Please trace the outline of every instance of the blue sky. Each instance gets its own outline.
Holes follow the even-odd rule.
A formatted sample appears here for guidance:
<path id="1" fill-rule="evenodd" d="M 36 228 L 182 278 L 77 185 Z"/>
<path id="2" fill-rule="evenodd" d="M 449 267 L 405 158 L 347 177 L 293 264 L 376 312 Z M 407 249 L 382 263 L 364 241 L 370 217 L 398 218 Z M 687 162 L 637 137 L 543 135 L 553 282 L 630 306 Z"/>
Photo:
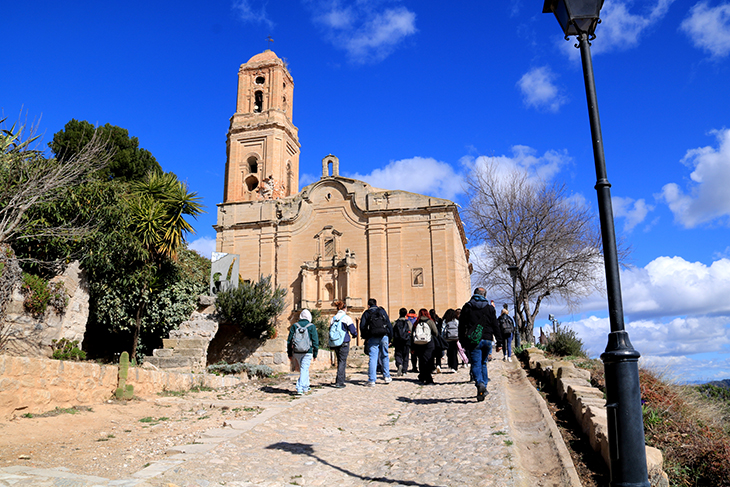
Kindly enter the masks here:
<path id="1" fill-rule="evenodd" d="M 302 143 L 300 187 L 317 179 L 322 158 L 331 152 L 340 158 L 341 172 L 385 188 L 402 189 L 451 198 L 464 206 L 463 181 L 474 161 L 483 156 L 567 184 L 573 194 L 595 208 L 595 177 L 582 74 L 575 41 L 564 41 L 555 18 L 542 12 L 542 2 L 438 2 L 427 0 L 292 0 L 284 3 L 253 0 L 193 2 L 41 2 L 5 4 L 0 22 L 6 60 L 0 68 L 0 110 L 12 121 L 21 116 L 37 123 L 46 143 L 71 118 L 124 127 L 154 154 L 165 170 L 173 171 L 203 197 L 209 213 L 196 220 L 192 244 L 206 254 L 212 250 L 217 205 L 222 199 L 226 131 L 235 107 L 238 66 L 268 47 L 266 36 L 274 37 L 273 50 L 288 61 L 295 84 L 293 118 Z M 730 2 L 723 0 L 693 2 L 606 0 L 593 46 L 594 70 L 618 236 L 632 247 L 631 268 L 621 271 L 627 329 L 643 360 L 683 380 L 730 378 L 730 153 Z M 577 310 L 568 311 L 558 302 L 544 306 L 536 324 L 546 325 L 549 312 L 577 330 L 593 355 L 604 350 L 608 330 L 605 297 L 589 296 Z"/>

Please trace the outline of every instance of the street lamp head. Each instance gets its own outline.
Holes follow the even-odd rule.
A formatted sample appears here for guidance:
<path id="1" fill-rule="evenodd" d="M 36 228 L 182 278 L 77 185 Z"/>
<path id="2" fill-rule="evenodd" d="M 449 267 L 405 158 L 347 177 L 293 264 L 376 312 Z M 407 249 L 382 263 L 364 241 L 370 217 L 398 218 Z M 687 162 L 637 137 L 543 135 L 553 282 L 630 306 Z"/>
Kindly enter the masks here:
<path id="1" fill-rule="evenodd" d="M 605 0 L 545 0 L 543 9 L 543 13 L 554 13 L 565 35 L 566 40 L 571 35 L 579 35 L 586 32 L 591 39 L 595 38 L 595 30 L 597 25 L 600 21 L 599 14 Z"/>
<path id="2" fill-rule="evenodd" d="M 519 270 L 519 267 L 515 265 L 511 265 L 507 268 L 510 273 L 511 277 L 514 279 L 516 278 Z"/>

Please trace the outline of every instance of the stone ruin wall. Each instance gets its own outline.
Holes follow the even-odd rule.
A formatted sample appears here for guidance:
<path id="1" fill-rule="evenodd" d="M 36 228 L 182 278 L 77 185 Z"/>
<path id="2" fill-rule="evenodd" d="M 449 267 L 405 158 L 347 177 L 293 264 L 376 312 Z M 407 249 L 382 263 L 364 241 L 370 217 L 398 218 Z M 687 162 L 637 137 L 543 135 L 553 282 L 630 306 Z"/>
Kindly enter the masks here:
<path id="1" fill-rule="evenodd" d="M 51 341 L 65 338 L 71 341 L 78 340 L 80 349 L 82 344 L 89 314 L 89 300 L 88 283 L 85 273 L 80 267 L 80 263 L 76 261 L 67 267 L 63 274 L 52 279 L 50 283 L 59 282 L 63 283 L 68 299 L 68 303 L 65 312 L 59 314 L 56 310 L 49 306 L 43 316 L 36 317 L 26 311 L 23 304 L 24 300 L 20 285 L 15 287 L 6 309 L 6 320 L 3 331 L 7 334 L 8 339 L 3 353 L 29 357 L 50 357 L 52 354 Z"/>

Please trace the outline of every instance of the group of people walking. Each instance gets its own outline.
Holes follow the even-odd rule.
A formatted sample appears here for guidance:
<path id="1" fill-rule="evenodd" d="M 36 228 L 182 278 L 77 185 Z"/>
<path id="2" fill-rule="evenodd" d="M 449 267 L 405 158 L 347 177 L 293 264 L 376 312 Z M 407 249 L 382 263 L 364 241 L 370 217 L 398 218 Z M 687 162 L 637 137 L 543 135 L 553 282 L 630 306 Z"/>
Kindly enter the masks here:
<path id="1" fill-rule="evenodd" d="M 494 306 L 486 298 L 486 289 L 478 287 L 469 301 L 461 309 L 448 309 L 441 319 L 434 310 L 420 309 L 417 314 L 414 309 L 400 308 L 398 319 L 391 323 L 387 313 L 373 298 L 368 300 L 368 309 L 362 314 L 359 325 L 359 333 L 365 344 L 365 352 L 369 358 L 367 387 L 376 386 L 378 372 L 387 385 L 392 381 L 389 363 L 388 349 L 392 345 L 395 353 L 396 376 L 403 376 L 410 371 L 418 374 L 419 383 L 434 384 L 433 373 L 442 373 L 442 358 L 446 355 L 446 368 L 456 371 L 461 363 L 471 363 L 471 377 L 477 388 L 476 399 L 482 402 L 487 394 L 488 375 L 487 362 L 491 359 L 493 347 L 498 352 L 504 350 L 504 361 L 511 361 L 514 324 L 505 304 L 498 319 Z M 319 339 L 316 328 L 311 322 L 311 313 L 306 309 L 301 312 L 299 321 L 290 328 L 287 344 L 289 357 L 299 365 L 300 375 L 296 385 L 297 395 L 309 391 L 309 364 L 318 357 Z M 343 301 L 335 301 L 337 312 L 330 321 L 328 343 L 337 356 L 337 371 L 334 387 L 345 387 L 345 375 L 351 340 L 358 336 L 358 330 Z"/>

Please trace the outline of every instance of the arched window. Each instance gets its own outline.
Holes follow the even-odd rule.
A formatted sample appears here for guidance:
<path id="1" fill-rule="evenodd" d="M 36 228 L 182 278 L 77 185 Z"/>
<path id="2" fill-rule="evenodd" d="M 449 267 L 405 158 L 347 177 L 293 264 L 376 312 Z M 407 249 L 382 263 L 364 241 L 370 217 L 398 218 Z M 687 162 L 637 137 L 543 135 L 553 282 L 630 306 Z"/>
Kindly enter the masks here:
<path id="1" fill-rule="evenodd" d="M 247 161 L 248 165 L 249 173 L 257 173 L 258 171 L 258 161 L 256 157 L 254 156 L 250 156 Z"/>
<path id="2" fill-rule="evenodd" d="M 256 91 L 255 94 L 254 113 L 261 113 L 263 108 L 263 92 L 261 91 Z"/>
<path id="3" fill-rule="evenodd" d="M 287 195 L 291 195 L 292 193 L 293 181 L 293 172 L 291 168 L 291 163 L 289 162 L 288 161 L 286 169 L 287 173 Z"/>

